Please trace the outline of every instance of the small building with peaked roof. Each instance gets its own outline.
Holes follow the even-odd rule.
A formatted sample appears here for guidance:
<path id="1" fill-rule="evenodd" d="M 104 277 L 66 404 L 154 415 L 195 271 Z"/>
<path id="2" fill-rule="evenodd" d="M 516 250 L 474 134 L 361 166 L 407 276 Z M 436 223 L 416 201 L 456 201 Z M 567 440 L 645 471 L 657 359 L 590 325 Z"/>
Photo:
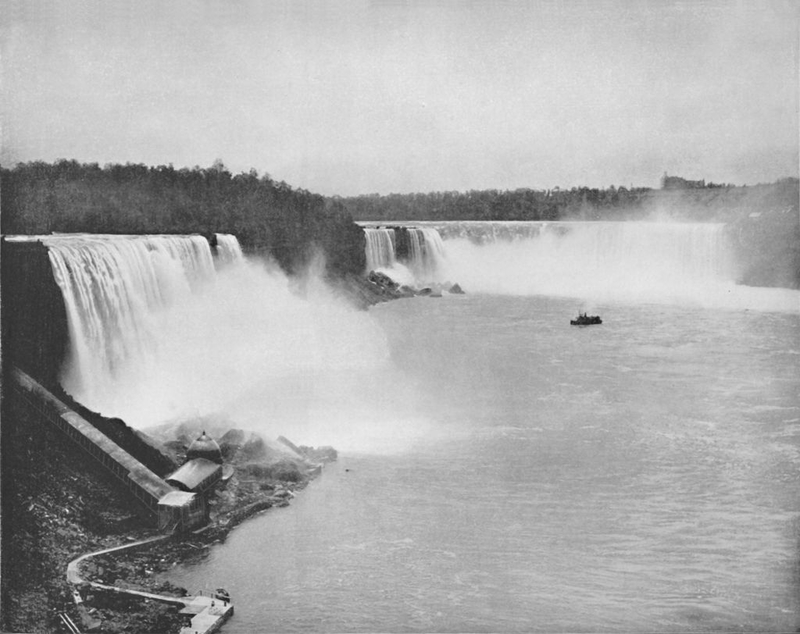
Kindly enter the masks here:
<path id="1" fill-rule="evenodd" d="M 188 447 L 185 463 L 165 479 L 166 483 L 178 489 L 175 496 L 176 502 L 179 497 L 178 492 L 182 495 L 192 495 L 197 497 L 197 501 L 192 504 L 199 503 L 202 509 L 202 514 L 207 522 L 209 515 L 209 510 L 208 498 L 216 485 L 220 483 L 225 475 L 229 478 L 232 470 L 223 464 L 222 452 L 217 442 L 203 431 L 201 435 Z"/>

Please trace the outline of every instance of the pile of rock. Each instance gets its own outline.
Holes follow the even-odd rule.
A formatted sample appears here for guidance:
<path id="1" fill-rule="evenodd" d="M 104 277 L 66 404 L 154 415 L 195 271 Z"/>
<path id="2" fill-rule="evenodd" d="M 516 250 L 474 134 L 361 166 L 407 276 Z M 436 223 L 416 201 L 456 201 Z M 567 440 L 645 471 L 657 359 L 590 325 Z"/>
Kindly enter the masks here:
<path id="1" fill-rule="evenodd" d="M 223 482 L 213 492 L 208 501 L 211 511 L 208 533 L 221 537 L 234 526 L 248 517 L 273 506 L 286 506 L 296 490 L 301 489 L 321 473 L 323 464 L 337 459 L 337 452 L 331 447 L 298 447 L 282 436 L 275 440 L 266 439 L 255 432 L 234 428 L 226 418 L 205 418 L 164 425 L 148 430 L 149 434 L 162 445 L 171 458 L 179 465 L 185 461 L 187 450 L 201 431 L 216 439 L 223 461 Z"/>
<path id="2" fill-rule="evenodd" d="M 367 281 L 374 286 L 379 294 L 389 299 L 418 296 L 431 297 L 442 297 L 443 292 L 447 292 L 451 294 L 464 294 L 463 290 L 458 283 L 454 284 L 450 282 L 426 284 L 419 288 L 413 288 L 407 285 L 402 285 L 394 281 L 387 275 L 378 271 L 371 271 L 367 277 Z"/>

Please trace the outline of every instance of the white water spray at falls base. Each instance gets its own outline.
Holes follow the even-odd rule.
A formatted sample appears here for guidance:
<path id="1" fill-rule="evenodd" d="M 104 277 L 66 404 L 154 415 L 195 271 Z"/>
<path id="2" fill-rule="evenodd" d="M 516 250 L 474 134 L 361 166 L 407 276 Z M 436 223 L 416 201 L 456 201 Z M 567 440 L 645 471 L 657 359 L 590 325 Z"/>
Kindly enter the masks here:
<path id="1" fill-rule="evenodd" d="M 62 236 L 44 239 L 69 312 L 72 352 L 63 374 L 63 386 L 78 400 L 103 415 L 118 417 L 139 429 L 163 423 L 210 417 L 232 426 L 256 430 L 271 436 L 284 434 L 303 444 L 332 444 L 339 448 L 380 450 L 387 440 L 386 429 L 394 428 L 400 415 L 412 438 L 414 414 L 400 404 L 412 400 L 390 368 L 385 335 L 366 312 L 357 310 L 338 298 L 310 272 L 299 284 L 264 262 L 244 260 L 233 236 L 217 241 L 220 252 L 214 260 L 206 239 L 196 236 Z M 392 445 L 398 446 L 397 434 L 392 434 Z"/>
<path id="2" fill-rule="evenodd" d="M 646 222 L 503 222 L 454 221 L 413 223 L 422 230 L 439 232 L 442 248 L 427 282 L 457 283 L 468 293 L 527 296 L 540 295 L 577 298 L 581 309 L 606 302 L 674 304 L 714 308 L 799 312 L 798 291 L 786 289 L 759 288 L 737 285 L 738 271 L 725 225 L 710 223 Z M 392 269 L 384 269 L 385 273 L 400 283 L 406 283 L 403 275 L 396 275 Z"/>

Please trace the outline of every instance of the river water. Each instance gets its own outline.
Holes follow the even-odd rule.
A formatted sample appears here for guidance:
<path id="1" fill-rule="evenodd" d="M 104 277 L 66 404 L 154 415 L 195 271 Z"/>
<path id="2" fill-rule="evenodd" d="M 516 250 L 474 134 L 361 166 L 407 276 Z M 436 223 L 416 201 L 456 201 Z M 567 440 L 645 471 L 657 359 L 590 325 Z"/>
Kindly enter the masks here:
<path id="1" fill-rule="evenodd" d="M 685 304 L 599 301 L 590 307 L 604 318 L 603 325 L 581 328 L 568 325 L 581 305 L 569 297 L 472 294 L 396 301 L 371 308 L 368 316 L 385 335 L 389 358 L 384 369 L 372 369 L 365 399 L 394 410 L 380 425 L 381 448 L 341 445 L 340 458 L 286 508 L 271 510 L 241 525 L 199 565 L 175 567 L 169 578 L 193 591 L 223 586 L 235 597 L 236 615 L 223 629 L 227 634 L 268 631 L 403 632 L 627 632 L 794 631 L 800 624 L 800 323 L 798 311 L 718 310 Z M 369 424 L 370 407 L 326 396 L 324 407 L 339 422 L 350 414 L 358 430 Z M 299 427 L 292 440 L 310 445 Z"/>

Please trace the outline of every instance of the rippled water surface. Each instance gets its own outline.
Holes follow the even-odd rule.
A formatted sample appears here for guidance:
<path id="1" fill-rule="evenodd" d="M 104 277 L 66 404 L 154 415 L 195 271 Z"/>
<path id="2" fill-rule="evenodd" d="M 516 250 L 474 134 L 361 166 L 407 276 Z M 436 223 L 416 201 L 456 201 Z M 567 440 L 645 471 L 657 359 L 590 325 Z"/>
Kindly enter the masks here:
<path id="1" fill-rule="evenodd" d="M 392 370 L 382 388 L 390 392 L 399 375 L 408 387 L 395 425 L 406 441 L 394 451 L 345 453 L 285 509 L 274 509 L 242 525 L 200 565 L 177 568 L 170 578 L 192 590 L 225 586 L 234 596 L 237 615 L 223 628 L 227 634 L 261 631 L 443 632 L 526 631 L 597 632 L 794 631 L 800 624 L 800 551 L 800 316 L 796 314 L 706 310 L 659 305 L 595 306 L 605 324 L 584 329 L 568 326 L 577 309 L 575 301 L 542 297 L 454 297 L 397 301 L 370 309 L 390 340 Z M 416 428 L 410 444 L 402 430 L 405 419 Z"/>

